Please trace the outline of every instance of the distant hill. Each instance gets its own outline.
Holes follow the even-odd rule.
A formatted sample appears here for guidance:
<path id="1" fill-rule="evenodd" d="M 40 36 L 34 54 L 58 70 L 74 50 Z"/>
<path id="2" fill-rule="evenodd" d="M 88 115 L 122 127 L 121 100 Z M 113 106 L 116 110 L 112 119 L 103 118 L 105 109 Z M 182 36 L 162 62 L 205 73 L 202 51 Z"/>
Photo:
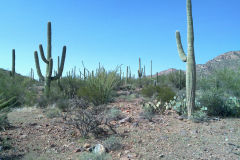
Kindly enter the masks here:
<path id="1" fill-rule="evenodd" d="M 207 75 L 213 73 L 215 70 L 227 68 L 231 69 L 236 70 L 240 68 L 240 51 L 231 51 L 226 53 L 225 53 L 218 56 L 211 60 L 210 60 L 204 64 L 197 64 L 196 67 L 197 75 Z M 165 75 L 174 72 L 178 71 L 177 69 L 171 68 L 170 69 L 164 70 L 159 72 L 158 75 Z M 153 75 L 156 76 L 156 75 L 157 74 Z"/>
<path id="2" fill-rule="evenodd" d="M 204 64 L 199 64 L 196 66 L 197 74 L 200 75 L 206 75 L 210 74 L 214 72 L 214 70 L 218 69 L 222 69 L 227 68 L 235 70 L 239 69 L 240 65 L 240 51 L 232 51 L 220 55 L 211 60 L 210 60 Z"/>

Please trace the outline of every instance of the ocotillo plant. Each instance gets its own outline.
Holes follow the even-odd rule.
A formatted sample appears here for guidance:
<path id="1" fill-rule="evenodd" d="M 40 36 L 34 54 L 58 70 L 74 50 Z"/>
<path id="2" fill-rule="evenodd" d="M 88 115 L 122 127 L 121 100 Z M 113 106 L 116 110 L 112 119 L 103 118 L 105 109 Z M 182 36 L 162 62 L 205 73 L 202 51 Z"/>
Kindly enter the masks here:
<path id="1" fill-rule="evenodd" d="M 192 11 L 192 7 L 191 0 L 187 0 L 187 27 L 188 31 L 187 35 L 188 47 L 188 53 L 187 57 L 183 49 L 181 41 L 180 32 L 178 31 L 176 31 L 177 48 L 178 48 L 179 55 L 181 59 L 183 62 L 187 62 L 186 79 L 186 103 L 188 110 L 188 116 L 189 120 L 195 107 L 195 100 L 196 80 L 196 67 L 194 51 L 194 37 L 193 24 Z"/>
<path id="2" fill-rule="evenodd" d="M 141 79 L 143 75 L 143 68 L 141 68 L 141 59 L 139 57 L 139 67 L 138 71 L 139 83 L 140 89 L 142 87 L 141 80 Z"/>
<path id="3" fill-rule="evenodd" d="M 13 77 L 15 77 L 15 49 L 13 49 L 12 52 L 12 71 L 10 72 L 10 76 Z"/>
<path id="4" fill-rule="evenodd" d="M 51 44 L 51 38 L 52 40 L 51 33 L 51 22 L 48 22 L 47 33 L 47 57 L 45 57 L 43 49 L 42 44 L 39 45 L 40 53 L 42 59 L 46 64 L 46 75 L 44 78 L 41 72 L 40 66 L 39 63 L 38 53 L 36 50 L 34 53 L 36 67 L 38 75 L 41 80 L 45 81 L 45 90 L 44 90 L 46 97 L 49 97 L 51 81 L 59 79 L 61 76 L 63 71 L 65 59 L 66 53 L 66 46 L 63 46 L 61 61 L 60 67 L 58 72 L 57 75 L 52 77 L 53 66 L 53 62 L 51 50 L 52 49 Z"/>

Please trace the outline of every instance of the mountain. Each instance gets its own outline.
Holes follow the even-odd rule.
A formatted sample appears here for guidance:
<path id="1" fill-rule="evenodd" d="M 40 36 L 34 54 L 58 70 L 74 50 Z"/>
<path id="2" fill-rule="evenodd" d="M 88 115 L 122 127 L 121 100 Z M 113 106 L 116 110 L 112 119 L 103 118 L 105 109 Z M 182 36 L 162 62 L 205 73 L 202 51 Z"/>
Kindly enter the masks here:
<path id="1" fill-rule="evenodd" d="M 232 51 L 225 53 L 218 56 L 211 60 L 210 60 L 204 64 L 197 64 L 196 66 L 197 76 L 204 75 L 208 75 L 212 73 L 217 69 L 222 69 L 227 68 L 235 70 L 240 69 L 240 51 Z M 158 75 L 165 75 L 174 72 L 178 71 L 177 69 L 171 68 L 170 69 L 164 70 L 158 73 Z M 154 76 L 156 76 L 155 74 Z"/>
<path id="2" fill-rule="evenodd" d="M 225 53 L 218 56 L 211 60 L 210 60 L 204 64 L 197 64 L 196 66 L 197 74 L 200 75 L 206 75 L 210 74 L 214 72 L 214 70 L 218 69 L 222 69 L 227 68 L 235 70 L 239 69 L 240 65 L 240 51 L 231 51 L 226 53 Z"/>

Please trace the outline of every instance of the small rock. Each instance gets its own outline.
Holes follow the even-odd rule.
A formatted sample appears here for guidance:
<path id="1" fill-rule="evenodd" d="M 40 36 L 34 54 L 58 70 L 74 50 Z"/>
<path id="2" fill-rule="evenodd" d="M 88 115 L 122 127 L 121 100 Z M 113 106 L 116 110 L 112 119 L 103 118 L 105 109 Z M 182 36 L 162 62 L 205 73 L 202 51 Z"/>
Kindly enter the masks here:
<path id="1" fill-rule="evenodd" d="M 22 135 L 21 134 L 20 139 L 24 139 L 28 136 L 26 135 Z"/>
<path id="2" fill-rule="evenodd" d="M 92 146 L 90 145 L 91 144 L 85 143 L 83 147 L 86 148 L 90 148 Z"/>
<path id="3" fill-rule="evenodd" d="M 125 150 L 124 153 L 127 154 L 131 152 L 129 150 Z"/>
<path id="4" fill-rule="evenodd" d="M 117 156 L 120 158 L 122 154 L 121 151 L 120 154 L 119 152 Z"/>
<path id="5" fill-rule="evenodd" d="M 93 151 L 95 153 L 102 154 L 106 152 L 106 151 L 105 147 L 101 144 L 97 144 L 96 146 L 95 144 L 95 147 Z"/>
<path id="6" fill-rule="evenodd" d="M 128 158 L 133 158 L 137 157 L 137 154 L 135 153 L 130 153 L 129 155 L 128 153 Z"/>

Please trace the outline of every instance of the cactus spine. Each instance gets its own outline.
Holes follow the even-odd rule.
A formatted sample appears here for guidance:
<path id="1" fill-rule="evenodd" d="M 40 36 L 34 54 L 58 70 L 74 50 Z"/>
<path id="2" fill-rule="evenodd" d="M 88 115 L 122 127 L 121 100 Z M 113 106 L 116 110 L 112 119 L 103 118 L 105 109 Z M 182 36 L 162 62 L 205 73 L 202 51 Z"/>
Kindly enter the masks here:
<path id="1" fill-rule="evenodd" d="M 143 75 L 143 68 L 141 68 L 141 59 L 139 57 L 139 67 L 138 71 L 139 83 L 141 89 L 142 85 L 141 82 L 141 78 Z"/>
<path id="2" fill-rule="evenodd" d="M 15 77 L 15 49 L 13 49 L 12 52 L 12 71 L 10 72 L 10 76 L 13 77 Z"/>
<path id="3" fill-rule="evenodd" d="M 196 66 L 194 52 L 194 35 L 193 26 L 192 11 L 192 7 L 191 0 L 187 0 L 187 29 L 188 29 L 187 33 L 188 49 L 188 55 L 185 54 L 182 46 L 180 32 L 178 31 L 176 31 L 177 48 L 178 48 L 179 55 L 182 61 L 187 63 L 186 78 L 186 103 L 188 110 L 188 118 L 190 118 L 195 107 L 195 100 L 196 80 Z"/>
<path id="4" fill-rule="evenodd" d="M 51 53 L 51 33 L 51 22 L 48 22 L 47 33 L 47 57 L 45 57 L 43 49 L 42 44 L 39 45 L 40 53 L 42 59 L 46 64 L 46 75 L 44 78 L 41 72 L 40 66 L 39 63 L 38 53 L 36 50 L 34 53 L 36 67 L 38 75 L 41 80 L 45 81 L 45 89 L 44 91 L 46 96 L 49 97 L 49 96 L 51 81 L 59 79 L 61 76 L 63 71 L 65 59 L 66 53 L 66 46 L 63 46 L 61 61 L 60 68 L 59 66 L 59 71 L 56 76 L 53 76 L 52 78 L 53 65 L 53 61 Z"/>

